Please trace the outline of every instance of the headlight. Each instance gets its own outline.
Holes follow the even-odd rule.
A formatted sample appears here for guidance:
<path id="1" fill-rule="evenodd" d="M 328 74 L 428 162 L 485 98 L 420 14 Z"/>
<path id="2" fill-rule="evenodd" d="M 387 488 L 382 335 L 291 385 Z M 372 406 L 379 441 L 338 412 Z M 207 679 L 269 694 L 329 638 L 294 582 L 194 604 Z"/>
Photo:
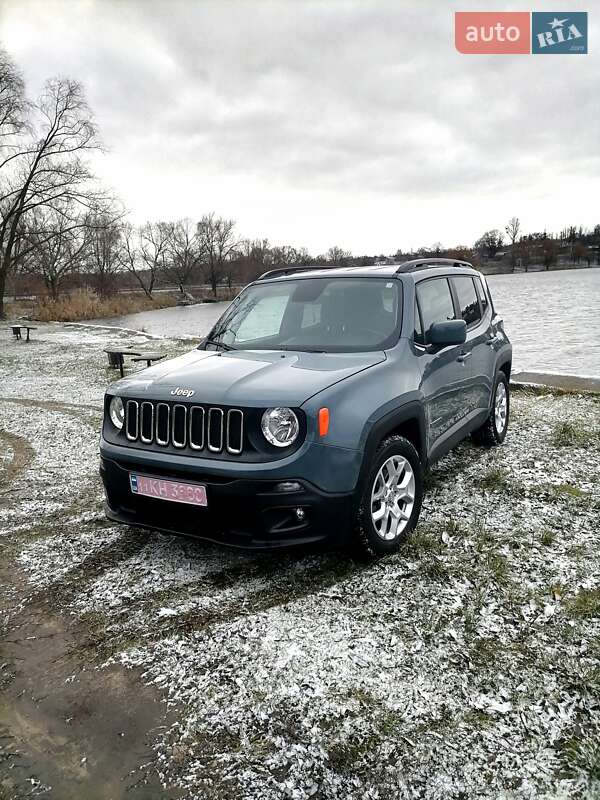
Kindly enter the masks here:
<path id="1" fill-rule="evenodd" d="M 120 397 L 116 396 L 111 399 L 109 407 L 109 414 L 111 421 L 115 427 L 119 430 L 123 429 L 124 419 L 124 406 Z"/>
<path id="2" fill-rule="evenodd" d="M 299 431 L 299 423 L 296 415 L 290 408 L 269 408 L 263 413 L 261 425 L 263 434 L 269 443 L 277 447 L 285 447 L 291 445 L 297 438 Z"/>

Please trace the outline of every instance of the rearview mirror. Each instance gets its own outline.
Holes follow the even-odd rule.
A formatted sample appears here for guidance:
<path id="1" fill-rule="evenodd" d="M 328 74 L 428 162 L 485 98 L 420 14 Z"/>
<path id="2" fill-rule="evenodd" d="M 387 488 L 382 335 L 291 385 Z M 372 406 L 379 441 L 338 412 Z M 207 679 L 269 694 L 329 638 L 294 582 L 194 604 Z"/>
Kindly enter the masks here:
<path id="1" fill-rule="evenodd" d="M 429 329 L 427 339 L 429 344 L 439 347 L 463 344 L 466 339 L 467 326 L 465 320 L 451 320 L 432 324 Z"/>

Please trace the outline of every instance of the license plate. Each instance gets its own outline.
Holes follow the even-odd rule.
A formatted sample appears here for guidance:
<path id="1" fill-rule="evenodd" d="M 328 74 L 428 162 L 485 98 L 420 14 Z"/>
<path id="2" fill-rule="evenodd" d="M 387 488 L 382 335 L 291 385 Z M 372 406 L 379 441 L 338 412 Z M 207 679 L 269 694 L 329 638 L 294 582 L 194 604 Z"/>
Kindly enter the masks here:
<path id="1" fill-rule="evenodd" d="M 207 503 L 206 487 L 202 485 L 155 478 L 133 473 L 129 474 L 131 492 L 135 494 L 170 501 L 206 507 Z"/>

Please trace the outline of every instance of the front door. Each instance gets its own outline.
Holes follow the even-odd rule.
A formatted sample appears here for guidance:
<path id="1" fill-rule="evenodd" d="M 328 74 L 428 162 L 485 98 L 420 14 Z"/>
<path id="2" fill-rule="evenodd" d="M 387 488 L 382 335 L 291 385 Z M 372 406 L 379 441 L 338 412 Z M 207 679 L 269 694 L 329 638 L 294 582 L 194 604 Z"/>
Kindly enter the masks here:
<path id="1" fill-rule="evenodd" d="M 445 445 L 464 424 L 472 409 L 472 387 L 469 344 L 448 346 L 435 350 L 430 349 L 428 343 L 428 332 L 434 323 L 455 319 L 456 311 L 448 277 L 426 279 L 418 283 L 416 288 L 417 306 L 415 310 L 415 343 L 418 356 L 421 360 L 421 391 L 425 407 L 425 414 L 428 452 L 431 456 L 443 449 Z"/>

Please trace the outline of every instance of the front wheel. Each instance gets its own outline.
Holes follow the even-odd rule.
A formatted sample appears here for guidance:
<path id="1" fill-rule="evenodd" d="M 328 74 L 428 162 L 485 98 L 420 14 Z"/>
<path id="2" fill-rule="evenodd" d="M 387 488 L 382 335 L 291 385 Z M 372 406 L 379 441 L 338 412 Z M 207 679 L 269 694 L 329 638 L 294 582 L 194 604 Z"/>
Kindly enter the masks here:
<path id="1" fill-rule="evenodd" d="M 499 372 L 495 382 L 492 406 L 488 417 L 482 426 L 472 433 L 472 439 L 476 444 L 488 447 L 502 444 L 506 436 L 509 421 L 510 399 L 508 380 L 503 372 Z"/>
<path id="2" fill-rule="evenodd" d="M 402 436 L 392 435 L 382 441 L 375 454 L 367 479 L 357 515 L 355 530 L 355 542 L 360 555 L 370 558 L 375 558 L 395 552 L 417 524 L 423 498 L 423 479 L 422 468 L 418 454 L 414 446 Z"/>

